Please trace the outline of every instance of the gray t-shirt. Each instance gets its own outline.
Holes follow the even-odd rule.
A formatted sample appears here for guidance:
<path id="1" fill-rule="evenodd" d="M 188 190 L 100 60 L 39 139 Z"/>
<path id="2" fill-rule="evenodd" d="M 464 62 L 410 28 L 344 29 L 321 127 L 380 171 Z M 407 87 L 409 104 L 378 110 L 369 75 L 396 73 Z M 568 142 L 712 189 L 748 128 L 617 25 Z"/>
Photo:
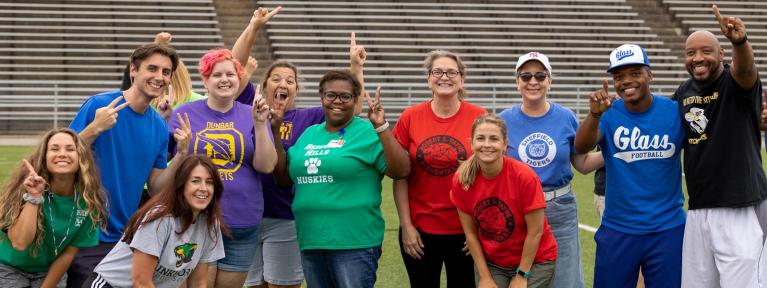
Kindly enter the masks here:
<path id="1" fill-rule="evenodd" d="M 214 235 L 209 234 L 205 214 L 200 214 L 195 222 L 183 234 L 179 235 L 175 232 L 180 230 L 181 224 L 179 219 L 169 216 L 163 217 L 151 222 L 141 225 L 136 232 L 130 246 L 121 240 L 98 265 L 94 270 L 113 287 L 131 287 L 132 249 L 136 249 L 144 253 L 158 257 L 158 263 L 151 280 L 157 288 L 165 287 L 172 288 L 178 287 L 192 272 L 199 263 L 208 263 L 216 261 L 224 257 L 223 241 L 220 229 L 215 229 Z"/>

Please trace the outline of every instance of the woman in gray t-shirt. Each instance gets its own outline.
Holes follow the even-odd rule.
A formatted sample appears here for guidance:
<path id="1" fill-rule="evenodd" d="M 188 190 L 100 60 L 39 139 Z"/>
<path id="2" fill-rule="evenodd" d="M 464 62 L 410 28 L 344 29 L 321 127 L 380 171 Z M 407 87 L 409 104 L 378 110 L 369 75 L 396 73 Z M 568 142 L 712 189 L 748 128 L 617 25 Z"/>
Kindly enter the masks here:
<path id="1" fill-rule="evenodd" d="M 86 287 L 125 287 L 142 286 L 151 282 L 156 287 L 177 287 L 186 280 L 190 287 L 204 286 L 207 281 L 207 272 L 208 264 L 224 257 L 221 229 L 227 230 L 221 226 L 222 218 L 219 203 L 223 186 L 215 166 L 207 156 L 193 155 L 175 161 L 182 161 L 172 188 L 165 191 L 149 200 L 129 221 L 122 239 L 97 266 Z"/>

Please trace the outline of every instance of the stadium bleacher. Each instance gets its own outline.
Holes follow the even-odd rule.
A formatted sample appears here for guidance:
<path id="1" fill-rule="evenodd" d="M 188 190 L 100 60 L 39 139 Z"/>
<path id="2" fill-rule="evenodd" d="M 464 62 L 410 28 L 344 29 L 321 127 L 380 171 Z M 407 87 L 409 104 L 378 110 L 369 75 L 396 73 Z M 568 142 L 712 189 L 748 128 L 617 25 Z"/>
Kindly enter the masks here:
<path id="1" fill-rule="evenodd" d="M 0 56 L 0 131 L 7 133 L 28 133 L 68 123 L 83 100 L 94 93 L 118 88 L 128 55 L 135 47 L 151 41 L 157 32 L 166 31 L 173 33 L 172 45 L 178 49 L 191 72 L 195 90 L 202 93 L 195 61 L 208 49 L 230 43 L 233 35 L 238 35 L 242 28 L 220 19 L 222 7 L 247 2 L 249 6 L 236 6 L 235 10 L 253 6 L 286 7 L 267 24 L 265 48 L 273 58 L 287 59 L 301 67 L 302 84 L 297 105 L 303 107 L 318 105 L 317 81 L 328 69 L 347 67 L 349 35 L 355 30 L 359 43 L 367 48 L 368 58 L 365 68 L 367 88 L 381 86 L 389 119 L 394 120 L 404 108 L 430 98 L 422 62 L 427 51 L 446 48 L 461 55 L 469 68 L 466 83 L 470 100 L 496 113 L 520 101 L 513 74 L 516 57 L 533 49 L 547 54 L 553 63 L 554 84 L 549 96 L 552 100 L 571 108 L 581 115 L 588 109 L 587 96 L 606 76 L 607 54 L 622 43 L 637 43 L 646 48 L 652 61 L 654 75 L 653 92 L 669 95 L 687 75 L 682 64 L 679 38 L 667 37 L 665 29 L 675 29 L 682 36 L 694 30 L 705 29 L 720 34 L 708 3 L 691 0 L 638 1 L 634 0 L 534 1 L 525 0 L 460 2 L 456 1 L 315 1 L 171 0 L 151 3 L 140 0 L 35 0 L 0 3 Z M 745 19 L 760 70 L 765 70 L 767 55 L 767 21 L 761 20 L 767 4 L 757 1 L 722 1 L 717 3 L 724 14 Z M 655 6 L 674 20 L 657 24 L 648 17 L 645 6 Z M 247 23 L 251 11 L 243 11 L 240 23 Z M 729 43 L 720 35 L 724 47 L 729 50 Z"/>

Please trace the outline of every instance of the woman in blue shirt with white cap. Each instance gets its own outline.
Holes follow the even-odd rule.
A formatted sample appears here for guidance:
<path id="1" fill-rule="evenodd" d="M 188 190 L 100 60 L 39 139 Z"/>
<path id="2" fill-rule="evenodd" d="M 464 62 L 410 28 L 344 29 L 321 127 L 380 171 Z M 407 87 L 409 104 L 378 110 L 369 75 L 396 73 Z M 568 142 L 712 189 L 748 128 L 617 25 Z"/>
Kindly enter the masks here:
<path id="1" fill-rule="evenodd" d="M 558 254 L 555 277 L 555 287 L 560 288 L 569 287 L 582 288 L 584 283 L 580 257 L 580 248 L 578 230 L 577 205 L 570 184 L 573 174 L 571 165 L 582 174 L 590 173 L 604 164 L 600 153 L 576 154 L 573 147 L 573 143 L 578 125 L 575 115 L 570 109 L 549 101 L 547 96 L 552 84 L 552 69 L 547 56 L 538 52 L 530 52 L 519 57 L 516 67 L 516 79 L 517 87 L 522 99 L 521 105 L 517 105 L 503 111 L 500 115 L 510 128 L 508 132 L 508 155 L 524 163 L 533 169 L 540 178 L 547 204 L 545 213 L 558 244 Z"/>

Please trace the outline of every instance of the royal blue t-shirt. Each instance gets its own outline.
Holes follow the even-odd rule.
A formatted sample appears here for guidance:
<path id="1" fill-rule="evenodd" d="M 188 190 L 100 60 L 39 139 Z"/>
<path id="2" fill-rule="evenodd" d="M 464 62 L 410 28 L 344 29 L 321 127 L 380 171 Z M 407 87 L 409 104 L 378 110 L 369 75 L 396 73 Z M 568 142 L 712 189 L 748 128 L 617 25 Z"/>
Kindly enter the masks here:
<path id="1" fill-rule="evenodd" d="M 684 200 L 681 183 L 681 150 L 684 139 L 684 135 L 678 114 L 678 107 L 676 102 L 665 97 L 653 95 L 653 104 L 644 112 L 634 113 L 627 110 L 622 99 L 613 103 L 611 108 L 602 115 L 599 126 L 601 137 L 599 144 L 603 154 L 607 173 L 606 182 L 606 202 L 602 224 L 612 229 L 629 234 L 639 235 L 663 231 L 685 224 Z"/>
<path id="2" fill-rule="evenodd" d="M 153 168 L 166 169 L 168 138 L 166 121 L 154 110 L 149 106 L 143 114 L 135 112 L 128 106 L 118 112 L 117 122 L 111 129 L 103 132 L 97 137 L 91 145 L 99 170 L 102 185 L 108 194 L 109 206 L 108 225 L 105 233 L 99 229 L 99 240 L 105 242 L 117 242 L 121 237 L 127 222 L 137 209 L 145 185 Z M 106 106 L 116 98 L 123 95 L 122 91 L 112 91 L 95 95 L 86 100 L 68 127 L 80 133 L 94 120 L 96 109 Z M 124 103 L 124 98 L 117 105 Z"/>
<path id="3" fill-rule="evenodd" d="M 534 170 L 539 177 L 544 188 L 554 188 L 568 184 L 573 177 L 570 156 L 575 152 L 573 144 L 578 124 L 574 113 L 569 109 L 555 103 L 549 102 L 551 108 L 543 116 L 532 117 L 523 113 L 519 104 L 500 113 L 500 117 L 506 122 L 508 133 L 508 144 L 507 155 L 526 164 Z"/>

